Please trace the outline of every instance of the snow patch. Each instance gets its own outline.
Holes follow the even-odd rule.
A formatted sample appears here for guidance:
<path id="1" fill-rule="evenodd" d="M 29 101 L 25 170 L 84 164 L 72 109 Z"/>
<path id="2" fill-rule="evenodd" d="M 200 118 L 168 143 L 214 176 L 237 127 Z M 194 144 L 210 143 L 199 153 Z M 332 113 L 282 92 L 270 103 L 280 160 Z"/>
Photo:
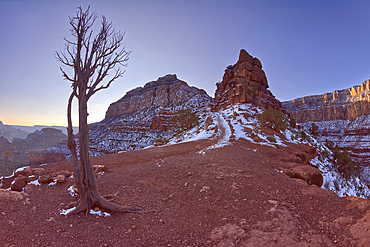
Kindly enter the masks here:
<path id="1" fill-rule="evenodd" d="M 76 207 L 73 207 L 69 209 L 61 209 L 60 212 L 61 215 L 66 215 L 73 211 Z"/>
<path id="2" fill-rule="evenodd" d="M 27 184 L 37 185 L 35 186 L 41 186 L 41 185 L 37 179 L 33 181 L 31 181 Z"/>
<path id="3" fill-rule="evenodd" d="M 79 195 L 74 191 L 73 186 L 70 186 L 67 190 L 71 196 L 74 196 L 72 197 Z"/>
<path id="4" fill-rule="evenodd" d="M 107 213 L 108 212 L 103 212 L 99 210 L 97 211 L 92 210 L 94 209 L 90 209 L 89 214 L 94 215 L 96 215 L 96 218 L 103 217 L 111 217 L 111 214 Z"/>

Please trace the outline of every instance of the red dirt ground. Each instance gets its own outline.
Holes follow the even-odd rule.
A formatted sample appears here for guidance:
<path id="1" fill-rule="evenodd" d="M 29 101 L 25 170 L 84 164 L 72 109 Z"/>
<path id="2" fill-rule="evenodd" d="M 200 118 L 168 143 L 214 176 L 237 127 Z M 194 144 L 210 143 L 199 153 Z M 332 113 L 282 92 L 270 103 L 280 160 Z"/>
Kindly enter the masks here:
<path id="1" fill-rule="evenodd" d="M 92 158 L 93 165 L 105 165 L 109 169 L 99 180 L 99 190 L 102 195 L 117 194 L 114 202 L 123 205 L 133 206 L 141 208 L 141 213 L 111 213 L 111 217 L 97 217 L 93 215 L 75 215 L 68 217 L 60 214 L 60 210 L 78 198 L 68 194 L 67 188 L 75 183 L 70 177 L 65 183 L 52 186 L 27 185 L 24 193 L 10 192 L 2 190 L 0 194 L 0 246 L 7 246 L 369 246 L 370 218 L 370 202 L 364 199 L 350 198 L 339 198 L 333 192 L 324 190 L 314 185 L 309 186 L 303 180 L 293 179 L 280 173 L 275 169 L 290 168 L 289 164 L 280 160 L 294 153 L 308 151 L 308 146 L 293 144 L 280 148 L 275 148 L 252 144 L 247 141 L 232 141 L 232 144 L 221 148 L 207 150 L 202 154 L 198 152 L 215 143 L 207 140 L 200 140 L 176 145 L 157 147 Z M 74 171 L 72 165 L 69 161 L 42 166 L 50 173 L 66 170 Z"/>

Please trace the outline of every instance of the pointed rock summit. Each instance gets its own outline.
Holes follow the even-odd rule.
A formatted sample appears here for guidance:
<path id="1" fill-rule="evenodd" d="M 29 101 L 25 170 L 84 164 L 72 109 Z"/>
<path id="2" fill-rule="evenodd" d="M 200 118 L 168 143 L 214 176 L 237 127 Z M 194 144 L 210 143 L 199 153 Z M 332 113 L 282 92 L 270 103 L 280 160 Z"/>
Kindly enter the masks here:
<path id="1" fill-rule="evenodd" d="M 236 64 L 227 67 L 224 73 L 222 81 L 216 84 L 215 101 L 214 110 L 219 110 L 230 104 L 239 103 L 252 103 L 264 107 L 269 107 L 281 109 L 282 105 L 267 88 L 269 87 L 265 73 L 262 69 L 262 65 L 259 59 L 255 58 L 248 54 L 248 52 L 242 49 L 239 55 L 239 59 Z"/>

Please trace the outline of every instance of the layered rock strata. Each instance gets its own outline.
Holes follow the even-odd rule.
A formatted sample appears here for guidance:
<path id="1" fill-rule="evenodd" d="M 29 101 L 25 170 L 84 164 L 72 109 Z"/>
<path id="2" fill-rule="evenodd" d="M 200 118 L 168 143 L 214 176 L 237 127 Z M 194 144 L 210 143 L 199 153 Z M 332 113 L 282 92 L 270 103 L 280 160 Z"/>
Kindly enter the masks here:
<path id="1" fill-rule="evenodd" d="M 216 89 L 213 109 L 218 110 L 223 108 L 228 105 L 236 103 L 252 103 L 264 107 L 282 108 L 281 104 L 268 89 L 269 87 L 265 73 L 262 68 L 262 64 L 258 58 L 253 57 L 247 53 L 243 48 L 240 52 L 239 59 L 236 64 L 227 67 L 224 73 L 222 81 L 216 84 Z"/>
<path id="2" fill-rule="evenodd" d="M 307 131 L 311 126 L 313 122 L 317 125 L 319 134 L 317 138 L 324 143 L 327 140 L 333 142 L 343 149 L 349 150 L 353 159 L 361 164 L 370 164 L 370 111 L 370 79 L 358 85 L 347 89 L 339 90 L 321 95 L 316 95 L 295 99 L 290 101 L 282 102 L 284 107 L 296 121 L 302 125 Z"/>
<path id="3" fill-rule="evenodd" d="M 194 87 L 190 87 L 186 82 L 178 79 L 176 75 L 168 75 L 158 78 L 158 80 L 146 83 L 143 87 L 139 87 L 127 92 L 125 96 L 116 102 L 112 103 L 108 108 L 105 119 L 101 122 L 90 125 L 90 139 L 91 151 L 101 153 L 130 149 L 137 149 L 152 145 L 157 138 L 167 139 L 173 136 L 175 131 L 171 122 L 171 117 L 176 114 L 179 110 L 190 109 L 195 113 L 205 110 L 211 105 L 212 99 L 205 91 Z"/>
<path id="4" fill-rule="evenodd" d="M 352 121 L 361 116 L 370 114 L 370 79 L 358 85 L 344 90 L 336 90 L 333 92 L 320 95 L 313 95 L 295 99 L 290 101 L 286 101 L 282 103 L 284 107 L 298 123 L 302 123 L 310 121 L 318 122 L 319 121 L 348 120 Z"/>
<path id="5" fill-rule="evenodd" d="M 116 102 L 112 103 L 109 107 L 106 113 L 106 119 L 107 119 L 124 114 L 131 114 L 149 107 L 160 107 L 164 108 L 169 107 L 180 106 L 190 107 L 194 106 L 198 107 L 207 106 L 211 100 L 211 99 L 204 90 L 189 86 L 186 82 L 178 79 L 176 75 L 167 75 L 157 79 L 159 80 L 146 83 L 144 87 L 139 87 L 127 92 L 125 96 Z"/>

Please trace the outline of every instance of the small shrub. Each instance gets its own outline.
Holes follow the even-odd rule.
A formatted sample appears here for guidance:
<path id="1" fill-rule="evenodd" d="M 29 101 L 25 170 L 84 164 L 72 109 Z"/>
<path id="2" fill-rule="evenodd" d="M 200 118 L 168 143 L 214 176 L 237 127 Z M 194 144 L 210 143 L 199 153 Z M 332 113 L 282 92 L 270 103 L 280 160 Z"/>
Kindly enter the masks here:
<path id="1" fill-rule="evenodd" d="M 297 124 L 296 126 L 296 120 L 293 118 L 289 118 L 289 123 L 292 128 L 296 128 Z"/>
<path id="2" fill-rule="evenodd" d="M 284 113 L 281 111 L 276 109 L 270 108 L 272 109 L 265 109 L 265 111 L 261 114 L 258 117 L 258 118 L 264 125 L 273 129 L 277 131 L 282 130 L 280 131 L 284 131 L 287 129 L 287 125 L 285 121 L 286 117 Z"/>
<path id="3" fill-rule="evenodd" d="M 321 154 L 322 157 L 327 158 L 329 157 L 329 152 L 325 150 L 323 150 Z"/>
<path id="4" fill-rule="evenodd" d="M 270 142 L 276 143 L 276 138 L 273 136 L 267 136 L 267 140 Z"/>
<path id="5" fill-rule="evenodd" d="M 312 123 L 311 127 L 309 129 L 309 133 L 313 136 L 317 136 L 319 134 L 318 127 L 315 123 Z"/>
<path id="6" fill-rule="evenodd" d="M 176 132 L 178 134 L 182 132 L 183 131 L 188 130 L 198 125 L 199 123 L 199 118 L 196 114 L 191 111 L 191 109 L 187 109 L 185 110 L 180 110 L 172 116 L 170 120 L 173 126 L 177 129 Z"/>
<path id="7" fill-rule="evenodd" d="M 358 174 L 360 171 L 357 164 L 353 161 L 349 155 L 349 152 L 346 150 L 342 150 L 344 151 L 335 151 L 334 154 L 334 158 L 337 170 L 346 178 L 348 179 L 354 175 L 358 175 Z"/>
<path id="8" fill-rule="evenodd" d="M 305 132 L 303 131 L 301 131 L 300 134 L 300 136 L 302 140 L 306 140 L 307 138 L 307 136 Z"/>

